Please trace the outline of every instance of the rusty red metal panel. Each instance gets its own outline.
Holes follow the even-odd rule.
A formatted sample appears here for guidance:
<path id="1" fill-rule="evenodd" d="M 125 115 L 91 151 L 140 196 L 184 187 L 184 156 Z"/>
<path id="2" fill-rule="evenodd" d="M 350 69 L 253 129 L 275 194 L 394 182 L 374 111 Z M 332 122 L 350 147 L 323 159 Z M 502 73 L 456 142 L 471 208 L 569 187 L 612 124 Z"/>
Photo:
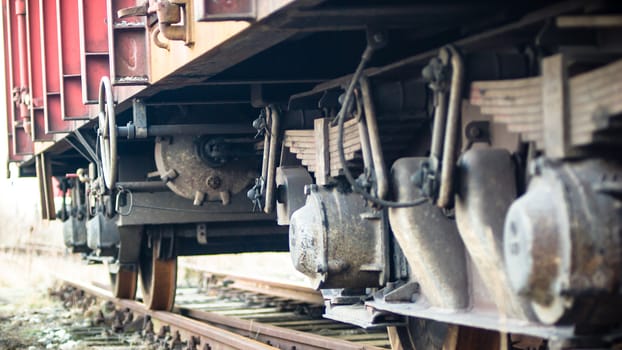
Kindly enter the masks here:
<path id="1" fill-rule="evenodd" d="M 110 75 L 109 65 L 107 11 L 106 0 L 79 0 L 81 45 L 82 71 L 83 103 L 97 103 L 99 84 L 102 77 Z"/>
<path id="2" fill-rule="evenodd" d="M 58 26 L 60 42 L 61 74 L 61 96 L 63 116 L 63 120 L 88 119 L 88 111 L 82 100 L 82 87 L 80 47 L 79 21 L 78 0 L 57 0 L 57 7 L 59 22 Z"/>
<path id="3" fill-rule="evenodd" d="M 2 14 L 4 18 L 4 39 L 7 109 L 7 120 L 10 160 L 17 161 L 34 152 L 34 141 L 51 140 L 54 133 L 65 133 L 71 131 L 73 126 L 72 120 L 90 118 L 85 103 L 96 101 L 101 77 L 110 75 L 107 0 L 2 0 Z"/>
<path id="4" fill-rule="evenodd" d="M 43 78 L 45 82 L 45 114 L 46 124 L 45 129 L 47 133 L 53 133 L 66 132 L 71 130 L 71 123 L 63 120 L 63 116 L 61 104 L 61 78 L 59 49 L 58 24 L 58 16 L 56 0 L 39 0 L 43 25 L 42 39 L 43 63 Z"/>
<path id="5" fill-rule="evenodd" d="M 11 31 L 11 14 L 10 16 L 11 7 L 9 1 L 11 0 L 3 0 L 2 5 L 2 11 L 4 27 L 4 41 L 3 45 L 5 54 L 5 63 L 4 67 L 5 73 L 5 82 L 6 112 L 6 122 L 8 134 L 7 136 L 9 154 L 8 155 L 9 161 L 18 161 L 23 160 L 23 155 L 16 153 L 16 143 L 14 127 L 15 121 L 15 115 L 14 104 L 12 99 L 13 79 L 13 59 Z"/>
<path id="6" fill-rule="evenodd" d="M 34 148 L 31 139 L 31 124 L 28 109 L 24 104 L 14 101 L 20 101 L 28 92 L 27 63 L 27 53 L 26 26 L 25 18 L 22 18 L 23 27 L 18 28 L 18 4 L 21 12 L 25 9 L 24 3 L 17 0 L 8 0 L 4 3 L 5 29 L 5 49 L 8 66 L 6 79 L 7 93 L 8 121 L 11 156 L 12 159 L 22 159 L 23 156 L 32 154 Z"/>
<path id="7" fill-rule="evenodd" d="M 2 0 L 2 14 L 4 18 L 4 39 L 7 109 L 7 120 L 10 160 L 18 162 L 34 152 L 34 141 L 51 140 L 54 133 L 65 133 L 71 131 L 73 126 L 71 120 L 89 118 L 85 102 L 94 102 L 97 98 L 100 77 L 109 75 L 109 52 L 107 1 L 103 0 Z"/>
<path id="8" fill-rule="evenodd" d="M 42 34 L 40 4 L 38 1 L 28 1 L 27 6 L 27 11 L 29 55 L 30 98 L 31 100 L 30 109 L 30 113 L 32 117 L 32 140 L 37 141 L 50 140 L 53 136 L 46 133 L 46 126 L 44 110 L 45 103 L 44 99 L 45 95 L 44 88 L 43 65 L 44 65 L 42 54 L 41 35 Z"/>
<path id="9" fill-rule="evenodd" d="M 136 2 L 132 0 L 108 0 L 108 16 L 109 20 L 112 24 L 109 28 L 109 35 L 112 39 L 112 46 L 110 50 L 111 59 L 111 78 L 114 84 L 121 85 L 140 85 L 149 83 L 149 77 L 147 31 L 145 23 L 145 17 L 131 17 L 119 19 L 116 12 L 121 9 L 136 6 Z"/>

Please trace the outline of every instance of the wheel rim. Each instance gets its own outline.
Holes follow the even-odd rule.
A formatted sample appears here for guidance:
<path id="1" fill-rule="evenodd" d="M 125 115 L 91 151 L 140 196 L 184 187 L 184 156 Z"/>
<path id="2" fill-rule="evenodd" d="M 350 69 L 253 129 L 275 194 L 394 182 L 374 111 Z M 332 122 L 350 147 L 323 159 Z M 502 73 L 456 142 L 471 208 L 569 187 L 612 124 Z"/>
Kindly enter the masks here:
<path id="1" fill-rule="evenodd" d="M 171 310 L 174 303 L 176 288 L 177 266 L 177 258 L 165 259 L 161 259 L 157 258 L 157 254 L 153 253 L 157 251 L 157 243 L 154 242 L 153 249 L 147 252 L 141 257 L 139 274 L 142 288 L 143 302 L 150 310 Z"/>
<path id="2" fill-rule="evenodd" d="M 110 273 L 110 277 L 112 288 L 113 295 L 117 298 L 128 299 L 134 299 L 136 294 L 137 288 L 137 277 L 138 273 L 134 270 L 134 271 L 127 270 L 120 268 L 118 272 L 114 273 Z"/>
<path id="3" fill-rule="evenodd" d="M 102 77 L 99 92 L 99 102 L 98 100 L 99 110 L 98 118 L 99 124 L 99 146 L 101 154 L 101 170 L 106 188 L 111 190 L 116 186 L 117 170 L 117 141 L 116 118 L 114 107 L 114 102 L 111 82 L 108 77 Z"/>

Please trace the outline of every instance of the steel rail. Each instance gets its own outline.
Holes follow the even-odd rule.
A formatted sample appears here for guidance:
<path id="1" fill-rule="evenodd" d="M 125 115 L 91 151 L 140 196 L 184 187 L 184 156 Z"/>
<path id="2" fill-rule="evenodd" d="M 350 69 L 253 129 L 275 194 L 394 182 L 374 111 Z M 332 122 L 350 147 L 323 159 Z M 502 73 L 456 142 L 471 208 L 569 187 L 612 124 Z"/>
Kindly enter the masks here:
<path id="1" fill-rule="evenodd" d="M 230 280 L 236 281 L 228 287 L 257 293 L 266 294 L 273 296 L 304 302 L 317 305 L 324 305 L 324 300 L 320 292 L 311 288 L 273 281 L 268 281 L 252 277 L 229 273 L 218 272 L 190 264 L 179 264 L 179 268 L 183 268 L 208 274 L 208 275 L 221 280 L 231 279 Z"/>
<path id="2" fill-rule="evenodd" d="M 256 339 L 264 342 L 268 341 L 273 345 L 281 349 L 333 350 L 335 349 L 346 350 L 380 350 L 381 348 L 327 337 L 314 334 L 275 326 L 267 324 L 229 317 L 210 312 L 188 308 L 180 307 L 175 309 L 181 314 L 191 318 L 208 322 L 221 328 L 230 329 L 236 333 Z"/>
<path id="3" fill-rule="evenodd" d="M 186 333 L 201 337 L 201 344 L 209 344 L 211 348 L 220 349 L 263 350 L 273 350 L 277 348 L 237 334 L 205 323 L 194 319 L 170 312 L 149 310 L 141 303 L 134 301 L 114 298 L 110 292 L 104 289 L 87 284 L 81 282 L 59 277 L 65 283 L 104 300 L 111 301 L 122 308 L 126 308 L 138 314 L 150 316 L 152 320 L 156 320 L 170 326 L 172 330 L 177 330 Z"/>
<path id="4" fill-rule="evenodd" d="M 202 344 L 210 344 L 211 348 L 226 349 L 293 349 L 326 350 L 340 349 L 349 350 L 379 350 L 383 349 L 372 345 L 363 344 L 263 323 L 182 306 L 175 306 L 171 312 L 148 310 L 144 305 L 136 301 L 114 298 L 108 289 L 61 277 L 57 277 L 68 285 L 83 291 L 87 294 L 115 303 L 120 309 L 128 309 L 137 314 L 146 315 L 159 322 L 169 326 L 173 334 L 176 330 L 181 333 L 200 337 Z M 232 278 L 231 275 L 213 273 L 219 278 L 224 277 Z M 239 278 L 251 281 L 258 281 L 252 278 L 235 277 L 236 284 Z M 296 290 L 303 290 L 306 288 L 295 286 L 289 286 Z M 288 286 L 284 283 L 275 283 L 281 287 Z M 263 281 L 266 286 L 273 283 Z"/>

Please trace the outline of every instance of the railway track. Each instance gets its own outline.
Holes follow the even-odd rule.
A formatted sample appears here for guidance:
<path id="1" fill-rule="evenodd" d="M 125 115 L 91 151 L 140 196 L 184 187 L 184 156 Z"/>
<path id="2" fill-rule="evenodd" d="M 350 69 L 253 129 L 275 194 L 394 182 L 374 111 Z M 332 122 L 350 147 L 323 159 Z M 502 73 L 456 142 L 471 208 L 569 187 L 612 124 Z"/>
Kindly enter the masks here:
<path id="1" fill-rule="evenodd" d="M 113 330 L 118 332 L 123 330 L 138 331 L 147 342 L 163 349 L 329 349 L 360 349 L 373 350 L 391 348 L 386 329 L 365 330 L 322 318 L 322 298 L 316 291 L 301 287 L 220 273 L 199 269 L 200 283 L 194 286 L 179 286 L 173 312 L 154 311 L 146 309 L 142 303 L 114 298 L 106 286 L 98 285 L 63 279 L 63 283 L 72 293 L 64 292 L 66 303 L 86 307 L 85 303 L 92 303 L 95 298 L 114 304 L 116 311 L 110 323 Z M 93 341 L 101 346 L 106 339 L 112 342 L 110 348 L 121 349 L 129 345 L 109 333 L 102 339 L 102 330 L 79 329 L 84 334 L 92 334 L 94 338 L 84 339 L 87 343 Z M 184 266 L 187 270 L 193 267 Z"/>

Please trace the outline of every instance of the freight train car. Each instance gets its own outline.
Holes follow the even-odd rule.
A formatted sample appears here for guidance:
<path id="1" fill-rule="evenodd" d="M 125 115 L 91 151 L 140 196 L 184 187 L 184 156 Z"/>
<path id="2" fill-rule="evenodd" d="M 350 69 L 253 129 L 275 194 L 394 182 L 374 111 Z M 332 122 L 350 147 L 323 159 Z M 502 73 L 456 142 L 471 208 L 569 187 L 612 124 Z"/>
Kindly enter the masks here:
<path id="1" fill-rule="evenodd" d="M 174 300 L 177 256 L 258 251 L 290 251 L 294 265 L 325 295 L 326 317 L 367 327 L 389 326 L 395 342 L 407 349 L 556 349 L 609 348 L 620 341 L 622 318 L 622 39 L 622 7 L 617 1 L 545 0 L 504 1 L 290 0 L 3 0 L 8 141 L 11 162 L 18 163 L 20 175 L 39 178 L 42 219 L 63 221 L 65 245 L 90 261 L 108 263 L 115 296 L 134 299 L 140 280 L 144 302 L 154 309 L 171 309 Z M 54 178 L 63 192 L 62 206 L 54 207 Z"/>

